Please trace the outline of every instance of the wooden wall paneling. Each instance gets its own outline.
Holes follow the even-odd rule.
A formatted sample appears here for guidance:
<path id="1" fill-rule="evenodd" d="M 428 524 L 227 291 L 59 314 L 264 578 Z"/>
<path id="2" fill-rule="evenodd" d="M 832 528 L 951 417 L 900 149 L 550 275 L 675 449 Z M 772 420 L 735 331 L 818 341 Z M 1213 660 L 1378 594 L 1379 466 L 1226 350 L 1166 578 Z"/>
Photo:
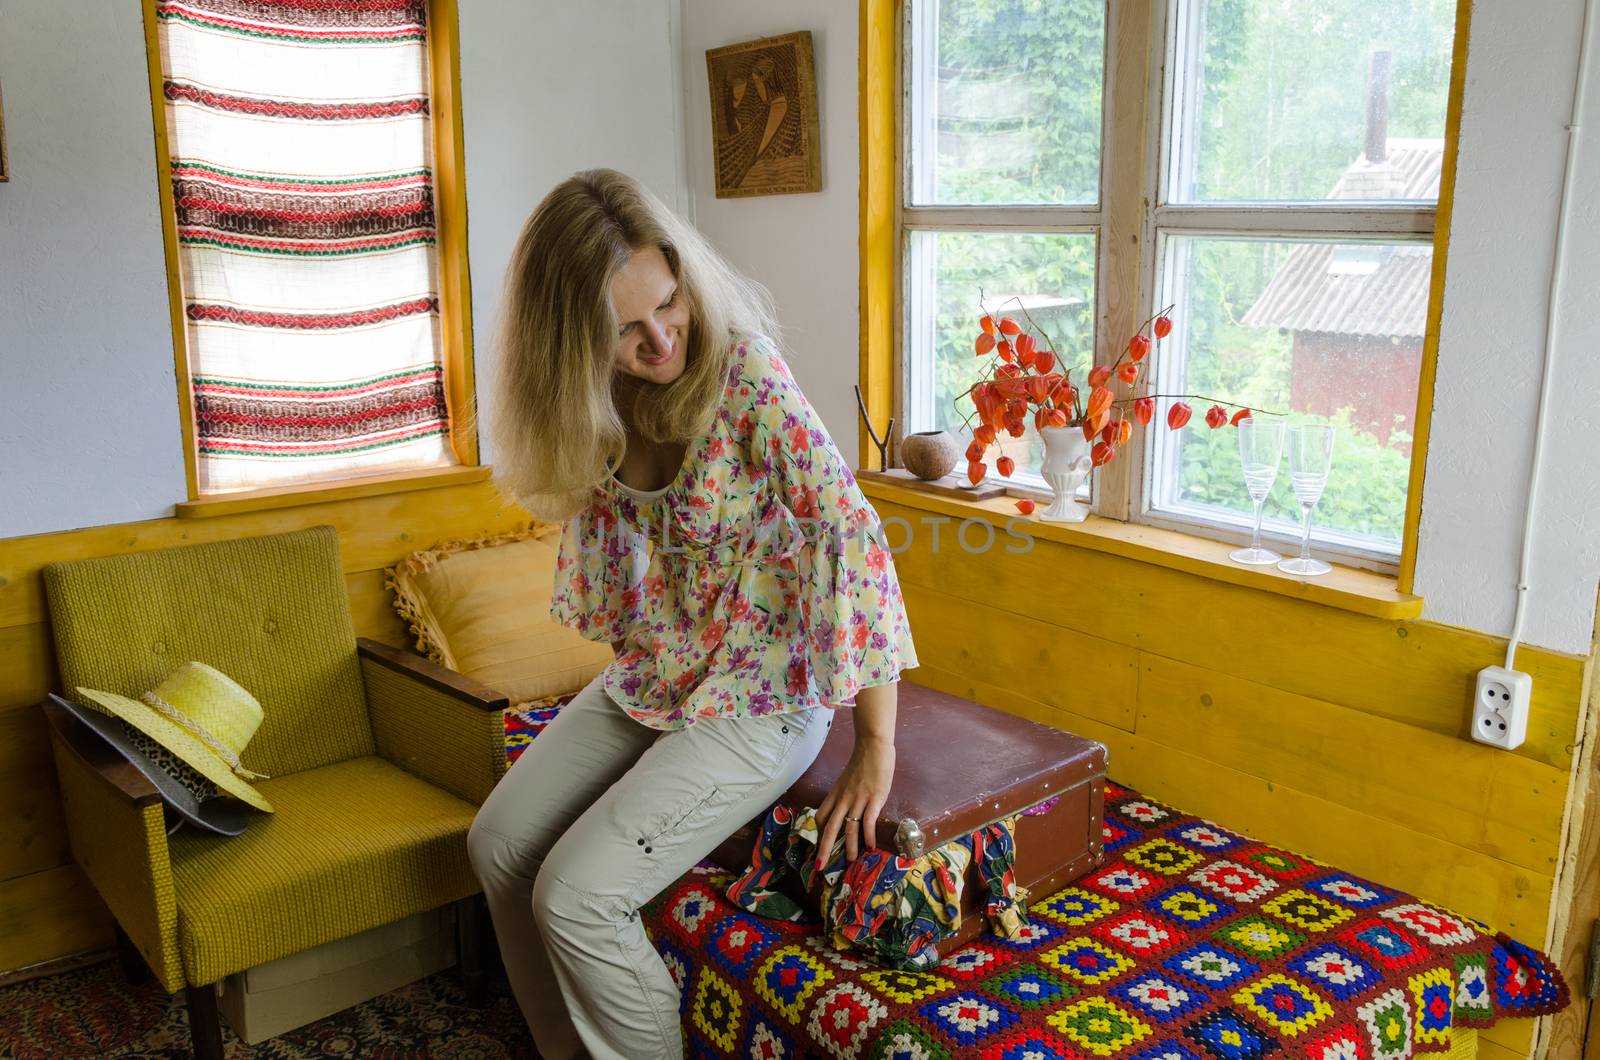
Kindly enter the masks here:
<path id="1" fill-rule="evenodd" d="M 966 698 L 1106 744 L 1109 748 L 1116 737 L 1128 735 L 1128 731 L 1071 711 L 1043 703 L 1013 689 L 975 677 L 969 672 L 957 672 L 925 663 L 903 674 L 904 680 Z"/>
<path id="2" fill-rule="evenodd" d="M 1499 1022 L 1490 1027 L 1480 1030 L 1479 1037 L 1480 1056 L 1527 1058 L 1534 1055 L 1536 1028 L 1540 1021 L 1532 1019 L 1508 1019 Z M 1550 1057 L 1549 1060 L 1567 1060 L 1567 1058 Z"/>
<path id="3" fill-rule="evenodd" d="M 1229 543 L 1147 524 L 1131 524 L 1093 516 L 1083 523 L 1063 524 L 1021 517 L 1012 497 L 953 498 L 942 491 L 913 488 L 905 478 L 890 474 L 857 476 L 864 493 L 876 505 L 897 505 L 932 516 L 962 521 L 988 522 L 996 528 L 1063 545 L 1132 560 L 1140 564 L 1200 576 L 1204 579 L 1392 621 L 1420 618 L 1423 606 L 1422 597 L 1397 592 L 1392 579 L 1370 571 L 1336 566 L 1331 573 L 1314 579 L 1298 578 L 1269 567 L 1245 567 L 1227 559 L 1233 548 Z"/>
<path id="4" fill-rule="evenodd" d="M 1524 1060 L 1528 1056 L 1531 1043 L 1531 1021 L 1517 1020 L 1508 1024 L 1504 1023 L 1478 1031 L 1477 1060 Z M 1520 1044 L 1508 1044 L 1496 1037 L 1497 1032 L 1509 1041 Z"/>
<path id="5" fill-rule="evenodd" d="M 1600 1029 L 1595 1026 L 1600 1013 L 1600 1003 L 1584 996 L 1591 969 L 1591 946 L 1600 934 L 1600 767 L 1600 688 L 1595 679 L 1595 660 L 1590 661 L 1581 742 L 1566 803 L 1565 832 L 1547 949 L 1556 959 L 1573 992 L 1573 1004 L 1564 1011 L 1540 1021 L 1539 1055 L 1546 1057 L 1600 1057 Z"/>
<path id="6" fill-rule="evenodd" d="M 922 667 L 907 672 L 906 679 L 956 694 L 969 695 L 999 709 L 1100 740 L 1110 751 L 1110 776 L 1151 796 L 1255 838 L 1333 863 L 1348 871 L 1397 887 L 1483 920 L 1537 945 L 1543 936 L 1553 879 L 1451 843 L 1429 832 L 1413 830 L 1356 807 L 1347 806 L 1109 726 L 1069 724 L 1060 711 L 1040 705 L 1028 692 L 994 684 L 983 686 L 943 670 Z"/>
<path id="7" fill-rule="evenodd" d="M 111 948 L 115 938 L 112 918 L 89 882 L 76 865 L 68 864 L 0 882 L 0 970 L 10 971 L 73 954 Z"/>
<path id="8" fill-rule="evenodd" d="M 1551 1058 L 1600 1056 L 1600 1029 L 1593 1026 L 1600 1015 L 1600 1004 L 1584 997 L 1584 987 L 1589 970 L 1589 953 L 1600 912 L 1600 798 L 1600 774 L 1592 765 L 1587 772 L 1585 800 L 1587 807 L 1583 814 L 1581 838 L 1571 863 L 1574 887 L 1552 944 L 1555 956 L 1573 992 L 1573 1003 L 1568 1009 L 1549 1018 L 1540 1042 L 1543 1055 Z M 1590 1037 L 1585 1051 L 1585 1033 Z"/>
<path id="9" fill-rule="evenodd" d="M 162 519 L 16 538 L 0 541 L 0 628 L 47 619 L 39 570 L 48 562 L 119 554 L 180 545 L 274 533 L 326 524 L 338 530 L 342 561 L 347 572 L 371 570 L 394 562 L 400 556 L 446 539 L 509 530 L 530 520 L 520 507 L 505 504 L 488 481 L 453 487 L 364 497 L 287 508 L 269 509 L 199 520 Z"/>
<path id="10" fill-rule="evenodd" d="M 1136 731 L 1140 736 L 1270 781 L 1286 784 L 1347 806 L 1366 807 L 1376 816 L 1539 873 L 1555 874 L 1567 773 L 1540 762 L 1317 699 L 1305 697 L 1146 653 L 1142 658 Z"/>
<path id="11" fill-rule="evenodd" d="M 413 638 L 405 622 L 401 620 L 394 608 L 392 592 L 384 588 L 384 570 L 380 568 L 346 575 L 345 580 L 356 635 L 373 639 L 390 646 L 414 650 Z"/>
<path id="12" fill-rule="evenodd" d="M 1220 582 L 1100 552 L 1036 538 L 1028 552 L 1011 552 L 1003 532 L 978 561 L 958 546 L 955 521 L 943 523 L 937 552 L 921 511 L 881 500 L 875 505 L 885 520 L 896 515 L 912 525 L 912 544 L 894 557 L 901 580 L 974 602 L 1010 601 L 1043 622 L 1305 696 L 1335 699 L 1345 706 L 1450 736 L 1464 737 L 1475 673 L 1484 666 L 1503 662 L 1504 640 L 1422 621 L 1389 621 Z M 1534 699 L 1527 742 L 1514 753 L 1566 770 L 1576 741 L 1576 715 L 1583 679 L 1583 658 L 1524 647 L 1518 663 L 1534 676 Z M 1078 594 L 1097 593 L 1088 604 L 1067 606 L 1055 586 Z M 891 542 L 904 541 L 903 528 L 891 532 Z"/>
<path id="13" fill-rule="evenodd" d="M 1298 789 L 1222 766 L 1207 759 L 1130 735 L 1111 748 L 1114 775 L 1153 796 L 1274 845 L 1285 847 L 1468 914 L 1535 944 L 1542 938 L 1553 877 L 1523 869 L 1373 815 L 1366 808 L 1346 806 Z"/>
<path id="14" fill-rule="evenodd" d="M 1017 675 L 1034 675 L 1026 689 L 1035 700 L 1049 707 L 1087 717 L 1124 730 L 1133 729 L 1138 675 L 1136 652 L 1123 646 L 1071 631 L 1026 616 L 958 598 L 920 585 L 901 583 L 919 657 L 938 662 L 942 668 L 980 680 L 1014 685 Z"/>
<path id="15" fill-rule="evenodd" d="M 0 715 L 11 709 L 37 704 L 56 683 L 57 676 L 48 623 L 36 621 L 14 626 L 0 626 Z"/>
<path id="16" fill-rule="evenodd" d="M 66 863 L 70 858 L 43 712 L 36 710 L 14 710 L 0 713 L 0 805 L 6 809 L 0 816 L 0 879 L 36 873 Z"/>

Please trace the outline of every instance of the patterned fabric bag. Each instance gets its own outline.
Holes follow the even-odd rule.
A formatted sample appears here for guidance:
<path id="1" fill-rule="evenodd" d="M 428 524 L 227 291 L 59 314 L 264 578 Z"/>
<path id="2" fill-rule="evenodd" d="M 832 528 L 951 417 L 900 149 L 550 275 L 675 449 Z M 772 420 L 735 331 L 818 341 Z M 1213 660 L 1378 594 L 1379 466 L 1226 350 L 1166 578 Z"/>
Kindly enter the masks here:
<path id="1" fill-rule="evenodd" d="M 937 944 L 960 927 L 963 880 L 973 861 L 987 892 L 984 913 L 992 932 L 1003 938 L 1013 939 L 1027 922 L 1026 891 L 1014 882 L 1014 817 L 1008 817 L 912 859 L 882 850 L 865 850 L 847 867 L 843 840 L 836 840 L 822 871 L 814 867 L 819 836 L 814 808 L 795 811 L 779 803 L 764 818 L 749 868 L 727 888 L 727 897 L 742 909 L 757 915 L 787 921 L 811 920 L 802 904 L 779 886 L 795 879 L 809 897 L 820 893 L 819 912 L 836 949 L 857 951 L 883 967 L 922 970 L 939 963 Z"/>

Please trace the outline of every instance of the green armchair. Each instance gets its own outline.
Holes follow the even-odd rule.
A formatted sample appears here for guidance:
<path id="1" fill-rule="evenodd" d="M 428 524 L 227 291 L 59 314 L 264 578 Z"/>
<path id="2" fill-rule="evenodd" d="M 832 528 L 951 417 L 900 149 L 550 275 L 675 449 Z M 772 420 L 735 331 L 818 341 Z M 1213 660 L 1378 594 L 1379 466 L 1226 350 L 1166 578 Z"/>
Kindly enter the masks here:
<path id="1" fill-rule="evenodd" d="M 155 788 L 66 709 L 45 703 L 73 855 L 110 909 L 122 934 L 169 992 L 186 988 L 196 1057 L 222 1056 L 214 985 L 226 975 L 450 903 L 462 903 L 461 967 L 469 989 L 482 989 L 475 879 L 467 859 L 466 834 L 477 808 L 506 768 L 502 722 L 506 698 L 418 656 L 354 637 L 335 530 L 322 526 L 293 532 L 54 564 L 43 570 L 62 690 L 83 686 L 137 696 L 187 659 L 203 660 L 233 677 L 260 700 L 266 717 L 241 758 L 247 767 L 270 778 L 257 784 L 277 813 L 256 816 L 242 835 L 225 838 L 185 827 L 169 837 Z"/>

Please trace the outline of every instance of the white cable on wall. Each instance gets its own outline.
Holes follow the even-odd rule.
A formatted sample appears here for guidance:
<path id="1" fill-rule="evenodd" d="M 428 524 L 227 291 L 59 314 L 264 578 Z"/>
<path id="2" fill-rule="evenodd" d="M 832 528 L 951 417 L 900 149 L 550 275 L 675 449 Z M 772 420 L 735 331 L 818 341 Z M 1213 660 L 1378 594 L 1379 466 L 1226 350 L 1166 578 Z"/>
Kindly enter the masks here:
<path id="1" fill-rule="evenodd" d="M 1569 214 L 1589 65 L 1594 0 L 1585 0 L 1578 69 L 1570 120 L 1566 127 L 1568 135 L 1547 312 L 1546 332 L 1533 454 L 1529 475 L 1513 623 L 1504 663 L 1505 669 L 1514 670 L 1515 655 L 1522 636 L 1529 588 L 1534 523 L 1542 468 L 1546 421 L 1554 377 L 1553 366 L 1558 336 L 1560 299 L 1565 270 L 1566 233 L 1569 226 Z"/>

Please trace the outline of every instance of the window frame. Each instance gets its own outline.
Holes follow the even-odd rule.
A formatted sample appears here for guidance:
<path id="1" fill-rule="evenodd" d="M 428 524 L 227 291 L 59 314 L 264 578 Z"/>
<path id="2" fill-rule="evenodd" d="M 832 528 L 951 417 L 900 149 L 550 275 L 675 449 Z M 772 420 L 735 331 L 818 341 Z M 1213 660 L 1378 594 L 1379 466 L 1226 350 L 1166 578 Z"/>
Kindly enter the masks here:
<path id="1" fill-rule="evenodd" d="M 1121 350 L 1115 336 L 1131 335 L 1163 285 L 1165 240 L 1169 235 L 1307 239 L 1383 239 L 1432 244 L 1432 269 L 1403 526 L 1398 556 L 1319 542 L 1318 551 L 1344 564 L 1394 575 L 1401 592 L 1410 592 L 1414 570 L 1460 121 L 1471 0 L 1457 1 L 1438 202 L 1346 207 L 1227 202 L 1200 204 L 1170 202 L 1172 124 L 1179 114 L 1176 105 L 1180 13 L 1192 0 L 1106 1 L 1100 196 L 1096 206 L 909 207 L 912 50 L 915 0 L 864 0 L 862 7 L 863 307 L 871 298 L 870 276 L 882 266 L 870 260 L 871 236 L 865 224 L 873 194 L 867 183 L 882 172 L 881 147 L 868 134 L 874 118 L 885 118 L 868 43 L 881 50 L 885 20 L 892 19 L 894 63 L 891 67 L 894 156 L 887 175 L 893 185 L 892 411 L 903 426 L 906 398 L 911 391 L 906 343 L 910 230 L 987 228 L 1039 231 L 1090 229 L 1098 234 L 1094 361 L 1111 364 Z M 1093 512 L 1100 517 L 1224 541 L 1247 541 L 1248 530 L 1151 511 L 1154 449 L 1143 432 L 1136 432 L 1120 459 L 1094 475 Z M 874 332 L 863 314 L 863 384 L 871 381 Z M 1008 492 L 1036 496 L 1037 490 L 1009 486 Z M 1143 106 L 1117 106 L 1127 99 L 1140 99 Z"/>
<path id="2" fill-rule="evenodd" d="M 151 103 L 159 202 L 162 227 L 187 499 L 174 505 L 179 517 L 193 517 L 302 504 L 348 496 L 426 488 L 480 479 L 478 439 L 472 413 L 475 391 L 470 278 L 467 245 L 464 142 L 460 98 L 459 20 L 456 0 L 426 0 L 428 27 L 429 99 L 440 310 L 441 361 L 450 423 L 449 443 L 458 463 L 454 466 L 348 477 L 284 486 L 210 494 L 199 492 L 193 397 L 182 286 L 158 34 L 157 0 L 141 0 Z"/>

